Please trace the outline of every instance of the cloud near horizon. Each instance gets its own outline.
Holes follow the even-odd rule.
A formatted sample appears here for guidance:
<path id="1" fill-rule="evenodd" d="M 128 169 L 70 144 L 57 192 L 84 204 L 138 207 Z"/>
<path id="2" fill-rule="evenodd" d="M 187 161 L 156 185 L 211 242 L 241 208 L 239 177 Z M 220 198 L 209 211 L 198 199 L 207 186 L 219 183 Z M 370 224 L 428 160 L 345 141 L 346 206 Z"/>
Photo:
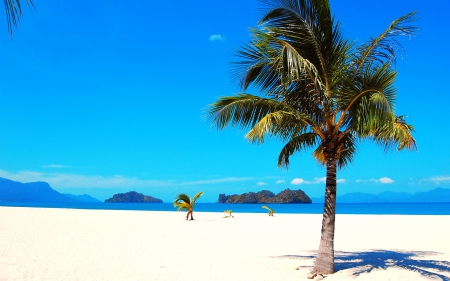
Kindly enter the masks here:
<path id="1" fill-rule="evenodd" d="M 308 184 L 318 184 L 325 183 L 326 181 L 326 177 L 321 177 L 323 178 L 314 178 L 314 180 L 312 181 L 307 181 L 301 178 L 296 178 L 291 181 L 292 186 L 293 185 Z M 336 182 L 339 183 L 344 183 L 345 181 L 345 179 L 337 179 Z"/>
<path id="2" fill-rule="evenodd" d="M 390 184 L 394 182 L 393 180 L 387 177 L 382 177 L 384 178 L 380 178 L 378 181 L 383 184 Z"/>
<path id="3" fill-rule="evenodd" d="M 91 176 L 75 174 L 51 173 L 46 173 L 30 171 L 22 171 L 13 173 L 2 170 L 0 170 L 0 177 L 24 183 L 31 182 L 46 182 L 55 188 L 116 188 L 121 187 L 126 188 L 149 187 L 180 186 L 216 184 L 231 182 L 240 182 L 252 180 L 254 178 L 225 178 L 208 180 L 188 181 L 162 180 L 144 180 L 133 177 L 125 177 L 120 175 L 106 176 Z"/>
<path id="4" fill-rule="evenodd" d="M 209 41 L 213 42 L 216 41 L 225 41 L 225 37 L 220 34 L 214 34 L 209 36 Z"/>
<path id="5" fill-rule="evenodd" d="M 296 178 L 292 180 L 291 183 L 293 185 L 299 185 L 305 183 L 305 182 L 306 181 L 301 178 Z"/>
<path id="6" fill-rule="evenodd" d="M 57 168 L 55 169 L 63 168 L 67 168 L 68 166 L 57 164 L 52 164 L 48 165 L 44 165 L 40 167 L 47 168 Z"/>
<path id="7" fill-rule="evenodd" d="M 428 180 L 431 181 L 439 185 L 439 184 L 447 182 L 450 182 L 450 176 L 435 176 L 437 177 L 432 177 Z"/>
<path id="8" fill-rule="evenodd" d="M 361 183 L 374 182 L 384 184 L 390 184 L 396 182 L 390 178 L 386 177 L 383 177 L 379 179 L 362 180 L 360 179 L 354 181 L 357 183 Z"/>

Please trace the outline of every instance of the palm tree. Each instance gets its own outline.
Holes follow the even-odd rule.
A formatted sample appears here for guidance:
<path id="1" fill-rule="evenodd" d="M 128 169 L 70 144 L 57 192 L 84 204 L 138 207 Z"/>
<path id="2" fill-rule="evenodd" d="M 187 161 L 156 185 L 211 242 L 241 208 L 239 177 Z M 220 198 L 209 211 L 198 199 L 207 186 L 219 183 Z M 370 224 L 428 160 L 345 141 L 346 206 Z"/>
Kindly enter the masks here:
<path id="1" fill-rule="evenodd" d="M 270 208 L 266 206 L 263 206 L 261 207 L 269 211 L 269 216 L 274 216 L 275 210 L 274 209 L 270 209 Z"/>
<path id="2" fill-rule="evenodd" d="M 222 211 L 228 215 L 223 217 L 225 218 L 234 218 L 234 216 L 232 214 L 232 210 L 224 210 L 225 211 Z"/>
<path id="3" fill-rule="evenodd" d="M 174 207 L 178 207 L 177 211 L 183 210 L 187 210 L 186 220 L 188 220 L 190 214 L 191 220 L 195 220 L 193 218 L 193 212 L 195 203 L 198 198 L 203 195 L 203 192 L 198 192 L 192 199 L 186 194 L 182 193 L 178 195 L 174 202 Z"/>
<path id="4" fill-rule="evenodd" d="M 244 92 L 235 96 L 222 97 L 209 106 L 207 114 L 213 125 L 220 130 L 230 126 L 250 129 L 245 137 L 252 143 L 264 143 L 266 137 L 277 137 L 285 143 L 279 155 L 278 166 L 288 168 L 290 156 L 305 149 L 313 149 L 313 157 L 326 168 L 325 200 L 320 244 L 312 274 L 330 274 L 334 272 L 334 246 L 335 212 L 337 186 L 336 181 L 336 170 L 351 163 L 359 141 L 370 139 L 387 150 L 417 149 L 412 133 L 415 129 L 404 121 L 404 117 L 395 115 L 394 106 L 396 91 L 394 84 L 397 73 L 394 68 L 396 56 L 402 49 L 397 39 L 402 36 L 411 37 L 417 29 L 407 25 L 415 19 L 416 11 L 394 20 L 382 34 L 358 46 L 343 37 L 339 22 L 332 16 L 328 0 L 261 0 L 268 8 L 259 23 L 259 28 L 252 29 L 252 40 L 236 53 L 243 60 L 236 64 L 235 73 Z M 260 91 L 261 96 L 244 93 L 250 86 Z"/>
<path id="5" fill-rule="evenodd" d="M 4 0 L 5 9 L 8 27 L 9 32 L 11 36 L 13 31 L 12 26 L 13 24 L 16 28 L 22 14 L 22 9 L 20 0 Z M 33 0 L 25 0 L 28 6 L 34 6 L 34 4 Z"/>

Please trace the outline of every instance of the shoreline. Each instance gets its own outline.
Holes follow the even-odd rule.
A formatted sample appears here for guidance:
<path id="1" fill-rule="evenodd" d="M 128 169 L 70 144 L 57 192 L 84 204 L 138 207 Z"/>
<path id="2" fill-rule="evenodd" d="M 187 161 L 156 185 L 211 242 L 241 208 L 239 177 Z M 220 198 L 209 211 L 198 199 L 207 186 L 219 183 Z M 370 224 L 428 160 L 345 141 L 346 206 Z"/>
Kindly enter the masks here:
<path id="1" fill-rule="evenodd" d="M 404 215 L 450 215 L 450 203 L 337 203 L 336 210 L 336 214 L 351 214 Z M 232 209 L 234 213 L 267 213 L 267 211 L 261 208 L 264 205 L 276 210 L 278 214 L 284 213 L 289 214 L 323 214 L 323 203 L 301 204 L 230 204 L 208 203 L 196 203 L 195 212 L 214 212 L 221 213 L 227 209 Z M 172 203 L 160 203 L 156 204 L 136 203 L 73 203 L 55 203 L 23 202 L 0 202 L 0 207 L 22 207 L 45 208 L 59 208 L 97 210 L 129 210 L 152 211 L 176 211 Z"/>
<path id="2" fill-rule="evenodd" d="M 258 213 L 233 213 L 235 218 L 222 218 L 227 214 L 215 212 L 194 212 L 194 221 L 186 221 L 184 212 L 168 211 L 129 212 L 122 210 L 102 210 L 12 207 L 0 207 L 0 280 L 186 280 L 265 280 L 269 281 L 288 280 L 305 280 L 313 265 L 315 254 L 319 245 L 322 214 L 277 214 L 273 217 Z M 450 278 L 450 246 L 447 240 L 450 235 L 450 216 L 414 215 L 356 215 L 336 214 L 335 259 L 337 272 L 325 279 L 339 281 L 354 278 L 358 280 L 432 280 L 433 276 Z"/>
<path id="3" fill-rule="evenodd" d="M 33 209 L 44 209 L 55 210 L 59 209 L 64 210 L 94 211 L 108 211 L 139 212 L 162 213 L 180 213 L 182 218 L 185 211 L 177 211 L 174 207 L 174 210 L 159 210 L 137 209 L 100 209 L 77 208 L 56 207 L 36 206 L 8 206 L 0 205 L 0 209 L 3 208 Z M 398 214 L 392 213 L 386 214 L 380 213 L 382 214 L 350 213 L 337 213 L 336 216 L 418 216 L 431 217 L 435 216 L 439 217 L 444 216 L 448 216 L 450 219 L 450 214 Z M 256 215 L 260 216 L 263 215 L 267 216 L 268 212 L 264 210 L 260 212 L 245 212 L 234 211 L 232 212 L 233 216 L 242 214 L 243 215 Z M 223 216 L 227 215 L 223 212 L 228 208 L 223 208 L 223 211 L 200 211 L 194 210 L 194 214 L 213 214 L 219 217 L 223 214 Z M 308 215 L 319 216 L 322 218 L 323 213 L 277 213 L 276 211 L 275 216 L 284 215 Z M 353 204 L 352 202 L 347 204 Z"/>

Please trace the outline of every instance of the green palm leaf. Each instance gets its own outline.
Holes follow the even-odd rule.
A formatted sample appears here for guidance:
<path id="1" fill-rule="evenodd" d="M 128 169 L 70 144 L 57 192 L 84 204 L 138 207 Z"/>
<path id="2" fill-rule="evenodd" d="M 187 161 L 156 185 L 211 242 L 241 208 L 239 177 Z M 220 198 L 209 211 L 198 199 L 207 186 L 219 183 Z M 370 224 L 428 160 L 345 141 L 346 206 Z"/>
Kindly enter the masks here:
<path id="1" fill-rule="evenodd" d="M 262 208 L 268 210 L 269 212 L 269 216 L 273 216 L 273 215 L 275 212 L 275 210 L 270 208 L 266 206 L 262 206 Z"/>
<path id="2" fill-rule="evenodd" d="M 355 64 L 357 68 L 361 68 L 366 63 L 378 62 L 382 64 L 386 63 L 395 64 L 396 58 L 396 53 L 402 53 L 402 48 L 400 44 L 397 40 L 397 38 L 402 36 L 410 38 L 417 32 L 418 28 L 408 24 L 417 19 L 417 11 L 414 11 L 394 20 L 386 30 L 376 38 L 370 40 L 366 43 L 357 48 L 357 52 L 355 52 Z"/>
<path id="3" fill-rule="evenodd" d="M 385 147 L 385 151 L 394 150 L 400 151 L 405 148 L 411 150 L 417 150 L 416 142 L 412 135 L 414 131 L 414 127 L 408 124 L 403 120 L 404 116 L 397 116 L 389 120 L 392 122 L 386 122 L 375 134 L 375 140 L 381 145 Z"/>
<path id="4" fill-rule="evenodd" d="M 17 27 L 19 21 L 22 14 L 22 8 L 20 0 L 4 0 L 5 9 L 9 33 L 12 35 L 13 30 L 12 26 Z M 34 4 L 33 0 L 25 0 L 26 4 L 30 6 L 34 6 Z"/>
<path id="5" fill-rule="evenodd" d="M 294 153 L 299 152 L 307 148 L 311 148 L 315 146 L 319 141 L 319 136 L 315 133 L 305 133 L 292 138 L 282 149 L 279 155 L 278 162 L 278 166 L 285 167 L 287 168 L 289 165 L 289 159 Z M 323 162 L 318 159 L 321 164 Z"/>
<path id="6" fill-rule="evenodd" d="M 195 194 L 192 200 L 191 204 L 194 205 L 198 198 L 202 196 L 203 194 L 203 192 L 197 192 L 199 193 Z"/>
<path id="7" fill-rule="evenodd" d="M 220 98 L 217 102 L 211 105 L 208 113 L 208 118 L 212 120 L 212 124 L 219 129 L 223 129 L 229 125 L 237 126 L 243 128 L 252 127 L 259 122 L 259 120 L 269 113 L 280 109 L 280 103 L 276 101 L 248 94 L 240 94 L 236 96 L 226 97 Z"/>

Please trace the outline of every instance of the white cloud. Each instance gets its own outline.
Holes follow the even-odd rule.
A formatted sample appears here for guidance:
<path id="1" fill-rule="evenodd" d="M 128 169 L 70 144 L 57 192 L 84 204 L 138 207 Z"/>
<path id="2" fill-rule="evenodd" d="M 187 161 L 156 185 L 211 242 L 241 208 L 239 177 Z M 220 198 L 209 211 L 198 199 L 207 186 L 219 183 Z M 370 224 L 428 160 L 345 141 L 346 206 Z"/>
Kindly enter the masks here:
<path id="1" fill-rule="evenodd" d="M 213 42 L 214 41 L 225 41 L 225 37 L 220 34 L 214 34 L 209 36 L 209 41 Z"/>
<path id="2" fill-rule="evenodd" d="M 301 178 L 296 178 L 292 180 L 291 183 L 293 185 L 298 185 L 306 183 L 304 182 L 306 181 Z"/>
<path id="3" fill-rule="evenodd" d="M 261 182 L 257 182 L 258 187 L 259 186 L 263 186 L 268 184 L 267 183 Z"/>
<path id="4" fill-rule="evenodd" d="M 429 179 L 431 181 L 437 184 L 439 184 L 445 182 L 450 182 L 450 176 L 436 176 L 438 177 L 433 177 Z"/>
<path id="5" fill-rule="evenodd" d="M 285 180 L 278 180 L 277 179 L 276 184 L 284 184 L 285 182 Z"/>
<path id="6" fill-rule="evenodd" d="M 313 182 L 315 184 L 325 183 L 326 181 L 326 177 L 321 177 L 323 178 L 315 178 Z"/>
<path id="7" fill-rule="evenodd" d="M 150 187 L 177 186 L 203 185 L 224 183 L 229 182 L 242 182 L 252 180 L 252 178 L 226 178 L 209 180 L 189 181 L 161 180 L 144 180 L 133 177 L 127 177 L 119 175 L 107 176 L 85 175 L 57 173 L 46 173 L 30 171 L 23 171 L 12 173 L 2 170 L 0 170 L 0 177 L 10 179 L 14 181 L 25 182 L 36 182 L 40 181 L 49 183 L 51 187 L 62 188 L 116 188 L 120 187 L 125 188 Z"/>
<path id="8" fill-rule="evenodd" d="M 378 181 L 383 184 L 390 184 L 394 182 L 393 180 L 387 177 L 382 177 L 384 178 L 380 178 Z"/>
<path id="9" fill-rule="evenodd" d="M 326 177 L 321 177 L 323 178 L 314 178 L 314 180 L 312 181 L 308 181 L 301 178 L 296 178 L 291 181 L 292 186 L 293 185 L 308 184 L 324 184 L 326 181 Z M 337 183 L 341 183 L 345 182 L 345 179 L 337 179 Z"/>
<path id="10" fill-rule="evenodd" d="M 58 164 L 52 164 L 48 165 L 44 165 L 41 167 L 46 168 L 59 168 L 57 169 L 62 168 L 67 168 L 67 166 Z"/>
<path id="11" fill-rule="evenodd" d="M 395 181 L 387 177 L 383 177 L 379 179 L 373 179 L 373 178 L 369 180 L 364 180 L 360 179 L 354 181 L 357 183 L 361 183 L 366 184 L 371 182 L 374 183 L 390 184 L 395 182 Z"/>
<path id="12" fill-rule="evenodd" d="M 223 183 L 232 182 L 249 181 L 254 179 L 252 178 L 223 178 L 219 179 L 205 180 L 191 181 L 183 182 L 178 185 L 197 185 L 214 184 Z"/>
<path id="13" fill-rule="evenodd" d="M 53 173 L 44 173 L 29 171 L 22 171 L 15 173 L 11 173 L 0 170 L 0 176 L 12 180 L 22 182 L 35 182 L 40 181 L 49 183 L 52 187 L 65 188 L 106 188 L 129 187 L 143 187 L 162 186 L 166 186 L 170 184 L 170 181 L 149 180 L 142 180 L 135 178 L 124 177 L 120 175 L 106 176 L 94 176 L 73 174 Z"/>

